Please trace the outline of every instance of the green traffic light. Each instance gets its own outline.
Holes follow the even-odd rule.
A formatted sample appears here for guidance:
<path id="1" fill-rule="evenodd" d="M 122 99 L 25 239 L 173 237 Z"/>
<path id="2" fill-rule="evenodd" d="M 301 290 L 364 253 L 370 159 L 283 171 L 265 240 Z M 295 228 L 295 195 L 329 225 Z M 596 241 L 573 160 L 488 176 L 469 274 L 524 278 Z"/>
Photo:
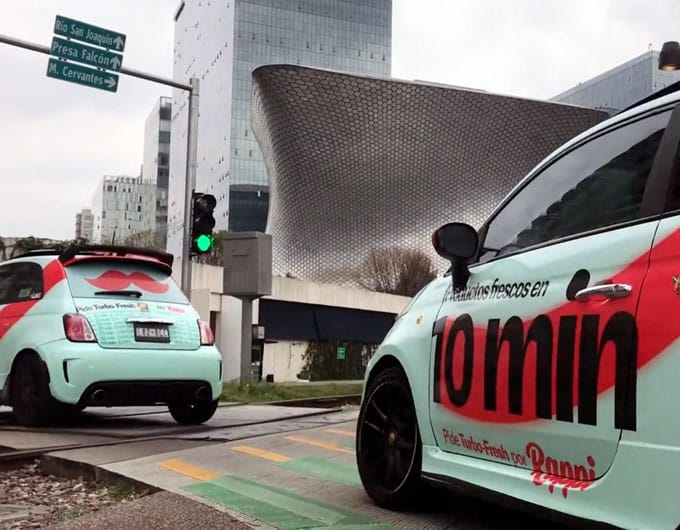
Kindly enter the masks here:
<path id="1" fill-rule="evenodd" d="M 196 248 L 201 252 L 205 252 L 209 251 L 213 244 L 213 240 L 212 236 L 206 234 L 202 234 L 197 237 L 196 242 Z"/>

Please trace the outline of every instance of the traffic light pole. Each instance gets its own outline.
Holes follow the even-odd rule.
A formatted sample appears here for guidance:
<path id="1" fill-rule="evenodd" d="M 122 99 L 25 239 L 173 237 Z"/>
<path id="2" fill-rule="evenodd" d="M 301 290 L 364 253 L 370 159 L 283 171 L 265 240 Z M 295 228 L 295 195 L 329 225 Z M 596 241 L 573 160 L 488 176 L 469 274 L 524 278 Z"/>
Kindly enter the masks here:
<path id="1" fill-rule="evenodd" d="M 195 78 L 190 78 L 191 88 L 189 95 L 188 110 L 187 151 L 185 181 L 185 195 L 181 271 L 181 287 L 186 296 L 191 300 L 192 279 L 191 260 L 191 235 L 193 196 L 196 183 L 197 155 L 199 80 Z"/>

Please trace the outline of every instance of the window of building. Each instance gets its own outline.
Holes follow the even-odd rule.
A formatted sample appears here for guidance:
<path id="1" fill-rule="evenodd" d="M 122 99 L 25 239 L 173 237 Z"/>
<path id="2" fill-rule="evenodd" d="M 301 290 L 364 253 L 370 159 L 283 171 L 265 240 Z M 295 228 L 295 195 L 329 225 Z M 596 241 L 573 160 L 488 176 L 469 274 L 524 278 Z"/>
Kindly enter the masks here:
<path id="1" fill-rule="evenodd" d="M 489 224 L 484 245 L 486 259 L 557 239 L 638 219 L 643 195 L 655 155 L 670 115 L 667 111 L 618 128 L 594 139 L 568 153 L 546 168 L 516 194 L 494 217 Z"/>

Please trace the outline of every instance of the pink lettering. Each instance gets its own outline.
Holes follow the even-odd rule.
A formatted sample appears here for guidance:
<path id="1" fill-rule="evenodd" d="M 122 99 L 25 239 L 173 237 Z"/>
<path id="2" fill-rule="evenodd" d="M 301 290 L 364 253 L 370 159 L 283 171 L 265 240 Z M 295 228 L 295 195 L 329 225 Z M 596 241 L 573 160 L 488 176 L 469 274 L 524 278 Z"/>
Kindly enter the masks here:
<path id="1" fill-rule="evenodd" d="M 586 458 L 587 467 L 564 460 L 560 460 L 546 455 L 543 450 L 538 444 L 532 442 L 527 444 L 525 451 L 526 455 L 531 459 L 532 467 L 531 475 L 536 486 L 547 485 L 549 492 L 554 493 L 555 487 L 561 487 L 563 497 L 567 498 L 569 489 L 582 491 L 588 488 L 595 479 L 595 461 L 591 455 Z"/>

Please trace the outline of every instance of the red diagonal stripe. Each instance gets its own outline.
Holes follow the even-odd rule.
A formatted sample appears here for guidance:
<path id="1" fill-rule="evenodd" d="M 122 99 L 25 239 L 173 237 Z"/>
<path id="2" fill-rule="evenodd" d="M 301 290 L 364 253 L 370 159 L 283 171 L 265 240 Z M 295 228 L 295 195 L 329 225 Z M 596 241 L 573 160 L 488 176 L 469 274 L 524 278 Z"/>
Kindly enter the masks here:
<path id="1" fill-rule="evenodd" d="M 8 304 L 4 308 L 0 310 L 0 320 L 3 324 L 0 328 L 0 339 L 18 322 L 22 319 L 31 308 L 42 300 L 38 299 L 36 300 L 30 300 Z M 55 260 L 47 265 L 43 270 L 44 290 L 43 297 L 57 284 L 66 278 L 64 269 L 59 261 Z"/>
<path id="2" fill-rule="evenodd" d="M 552 367 L 552 415 L 556 415 L 556 375 L 558 326 L 561 317 L 569 315 L 600 314 L 599 334 L 613 314 L 622 310 L 635 314 L 635 303 L 642 287 L 640 280 L 651 263 L 644 285 L 636 320 L 639 334 L 637 369 L 641 369 L 665 351 L 680 335 L 680 329 L 676 315 L 680 315 L 680 296 L 674 292 L 673 276 L 680 276 L 680 260 L 678 254 L 680 247 L 680 230 L 676 230 L 652 248 L 634 260 L 606 283 L 626 283 L 634 286 L 634 296 L 629 297 L 628 305 L 622 299 L 615 303 L 605 301 L 567 302 L 547 313 L 553 327 Z M 445 367 L 441 362 L 441 378 L 440 395 L 442 405 L 459 415 L 479 421 L 499 423 L 519 423 L 537 420 L 535 386 L 536 362 L 535 347 L 531 345 L 527 352 L 524 370 L 522 414 L 509 413 L 508 390 L 508 377 L 509 359 L 507 344 L 501 350 L 498 363 L 497 407 L 495 411 L 485 410 L 484 405 L 485 352 L 487 329 L 475 326 L 474 333 L 474 361 L 471 392 L 467 402 L 459 407 L 450 402 L 444 385 Z M 614 348 L 610 344 L 602 353 L 597 390 L 598 395 L 612 388 L 615 382 L 615 361 Z M 463 366 L 462 333 L 456 343 L 453 361 L 454 385 L 459 389 L 462 382 Z M 581 322 L 580 317 L 576 329 L 576 341 L 574 355 L 573 392 L 573 406 L 578 405 L 578 375 L 579 341 Z M 449 315 L 444 334 L 446 338 L 453 321 L 459 315 Z M 525 336 L 534 319 L 526 319 L 524 323 Z"/>

